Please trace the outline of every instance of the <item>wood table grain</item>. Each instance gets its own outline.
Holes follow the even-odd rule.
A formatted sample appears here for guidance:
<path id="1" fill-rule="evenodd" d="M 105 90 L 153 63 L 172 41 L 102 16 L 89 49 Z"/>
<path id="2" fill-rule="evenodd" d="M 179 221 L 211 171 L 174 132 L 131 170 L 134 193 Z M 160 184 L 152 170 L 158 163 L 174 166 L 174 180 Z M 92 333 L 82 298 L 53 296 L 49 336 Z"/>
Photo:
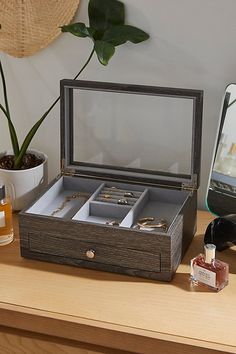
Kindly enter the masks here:
<path id="1" fill-rule="evenodd" d="M 17 215 L 14 216 L 15 224 L 15 238 L 12 244 L 0 247 L 0 353 L 77 353 L 81 354 L 104 353 L 122 353 L 129 352 L 158 354 L 159 353 L 183 354 L 188 353 L 236 353 L 236 249 L 232 248 L 217 254 L 217 258 L 230 263 L 230 272 L 229 285 L 218 294 L 201 288 L 192 289 L 189 282 L 189 260 L 203 250 L 203 234 L 212 217 L 208 212 L 198 211 L 198 231 L 172 282 L 168 283 L 66 266 L 24 259 L 20 257 Z"/>

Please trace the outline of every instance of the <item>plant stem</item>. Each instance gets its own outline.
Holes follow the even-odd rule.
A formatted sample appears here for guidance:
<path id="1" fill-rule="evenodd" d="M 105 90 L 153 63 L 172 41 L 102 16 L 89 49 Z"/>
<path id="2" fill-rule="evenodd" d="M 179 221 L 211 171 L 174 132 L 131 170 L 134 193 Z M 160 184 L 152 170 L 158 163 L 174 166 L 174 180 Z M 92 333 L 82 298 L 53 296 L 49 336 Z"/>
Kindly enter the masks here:
<path id="1" fill-rule="evenodd" d="M 74 78 L 73 80 L 76 80 L 77 78 L 82 72 L 86 67 L 90 61 L 93 55 L 95 50 L 94 47 L 93 48 L 86 62 L 79 72 Z"/>
<path id="2" fill-rule="evenodd" d="M 35 124 L 28 133 L 21 146 L 19 154 L 15 160 L 14 167 L 14 169 L 18 169 L 21 165 L 22 159 L 26 152 L 30 143 L 38 129 L 44 120 L 56 104 L 60 99 L 60 95 L 53 103 L 50 107 L 43 115 Z M 76 80 L 77 78 L 82 72 L 86 67 L 90 61 L 95 51 L 94 46 L 87 60 L 79 72 L 74 78 L 73 80 Z"/>
<path id="3" fill-rule="evenodd" d="M 18 156 L 19 152 L 19 145 L 17 136 L 14 125 L 13 124 L 11 120 L 10 112 L 8 103 L 7 90 L 6 85 L 4 72 L 2 67 L 1 60 L 0 61 L 0 71 L 2 82 L 3 91 L 5 103 L 5 110 L 6 112 L 3 111 L 6 116 L 8 120 L 8 124 L 10 135 L 13 151 L 15 156 Z M 1 110 L 3 107 L 2 105 L 2 107 Z"/>

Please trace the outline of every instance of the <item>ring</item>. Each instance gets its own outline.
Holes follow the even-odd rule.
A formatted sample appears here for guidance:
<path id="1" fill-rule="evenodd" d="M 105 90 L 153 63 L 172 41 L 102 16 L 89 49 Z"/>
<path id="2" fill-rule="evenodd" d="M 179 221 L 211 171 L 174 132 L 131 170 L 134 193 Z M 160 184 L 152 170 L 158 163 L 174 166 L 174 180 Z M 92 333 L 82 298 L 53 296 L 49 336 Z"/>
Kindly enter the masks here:
<path id="1" fill-rule="evenodd" d="M 117 204 L 126 205 L 128 205 L 128 201 L 125 199 L 119 199 L 117 202 Z"/>
<path id="2" fill-rule="evenodd" d="M 125 192 L 124 195 L 124 197 L 134 197 L 134 194 L 131 192 Z"/>
<path id="3" fill-rule="evenodd" d="M 102 197 L 108 199 L 112 197 L 108 194 L 104 194 Z"/>

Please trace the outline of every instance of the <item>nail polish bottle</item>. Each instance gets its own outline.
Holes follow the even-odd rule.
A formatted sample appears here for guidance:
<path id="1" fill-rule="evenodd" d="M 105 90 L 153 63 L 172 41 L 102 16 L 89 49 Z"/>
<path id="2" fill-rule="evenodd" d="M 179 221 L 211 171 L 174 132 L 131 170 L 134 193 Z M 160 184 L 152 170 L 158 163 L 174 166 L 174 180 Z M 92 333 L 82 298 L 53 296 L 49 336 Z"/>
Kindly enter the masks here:
<path id="1" fill-rule="evenodd" d="M 0 246 L 6 245 L 13 241 L 13 236 L 14 236 L 13 232 L 12 211 L 12 206 L 10 201 L 8 197 L 6 197 L 5 187 L 4 185 L 0 185 Z"/>
<path id="2" fill-rule="evenodd" d="M 213 244 L 205 244 L 204 247 L 205 254 L 200 254 L 196 257 L 191 260 L 191 276 L 190 278 L 192 285 L 197 286 L 201 284 L 205 286 L 214 291 L 219 291 L 225 287 L 228 283 L 228 278 L 229 268 L 228 264 L 219 260 L 215 258 L 215 254 L 216 246 Z"/>

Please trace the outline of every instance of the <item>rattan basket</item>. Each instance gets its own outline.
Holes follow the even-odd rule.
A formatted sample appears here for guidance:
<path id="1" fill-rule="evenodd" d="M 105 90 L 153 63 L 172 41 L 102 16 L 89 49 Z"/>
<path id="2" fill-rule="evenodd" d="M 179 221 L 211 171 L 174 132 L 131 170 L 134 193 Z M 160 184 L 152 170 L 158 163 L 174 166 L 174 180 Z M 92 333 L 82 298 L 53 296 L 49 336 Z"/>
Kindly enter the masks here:
<path id="1" fill-rule="evenodd" d="M 61 33 L 60 26 L 70 23 L 74 16 L 79 4 L 79 0 L 0 0 L 0 23 L 1 27 L 0 32 L 0 50 L 9 54 L 15 57 L 22 57 L 29 56 L 33 54 L 47 46 Z"/>

